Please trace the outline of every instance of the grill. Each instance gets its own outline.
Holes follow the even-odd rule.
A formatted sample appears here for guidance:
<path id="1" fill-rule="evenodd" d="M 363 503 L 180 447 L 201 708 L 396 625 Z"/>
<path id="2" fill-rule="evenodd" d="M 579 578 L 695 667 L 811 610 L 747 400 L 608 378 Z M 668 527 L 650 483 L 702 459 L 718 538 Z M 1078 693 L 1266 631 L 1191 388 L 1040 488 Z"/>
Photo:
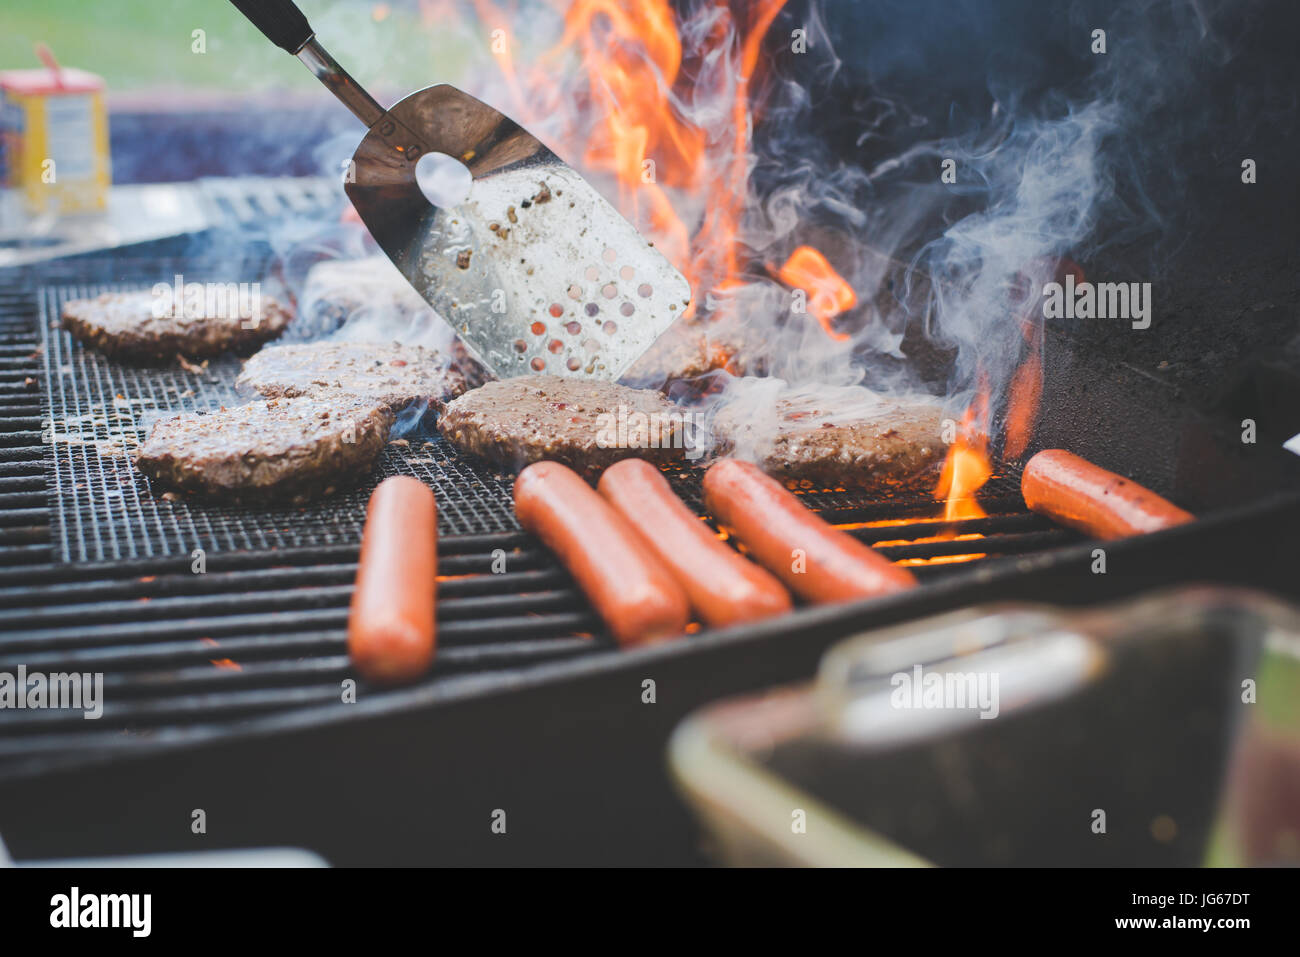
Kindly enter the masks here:
<path id="1" fill-rule="evenodd" d="M 126 368 L 83 349 L 56 326 L 62 301 L 168 279 L 265 275 L 265 250 L 236 264 L 164 246 L 155 256 L 65 259 L 0 283 L 0 671 L 103 672 L 105 705 L 98 722 L 60 711 L 9 711 L 0 722 L 0 821 L 22 821 L 23 831 L 4 835 L 17 857 L 176 850 L 189 832 L 165 822 L 200 805 L 227 825 L 206 847 L 293 843 L 318 850 L 335 863 L 426 862 L 431 848 L 445 861 L 678 862 L 694 858 L 684 820 L 660 771 L 665 737 L 683 714 L 707 700 L 810 673 L 822 649 L 856 630 L 976 602 L 1012 597 L 1074 603 L 1114 597 L 1166 582 L 1210 577 L 1287 590 L 1300 516 L 1292 463 L 1264 450 L 1234 446 L 1146 377 L 1113 362 L 1099 369 L 1065 338 L 1049 337 L 1045 361 L 1054 372 L 1038 437 L 1123 469 L 1212 517 L 1168 533 L 1108 546 L 1109 574 L 1092 575 L 1093 545 L 1025 510 L 1014 471 L 996 475 L 980 495 L 989 517 L 945 525 L 925 494 L 868 498 L 841 490 L 806 490 L 804 499 L 832 522 L 915 570 L 924 588 L 873 603 L 800 609 L 786 618 L 634 651 L 616 649 L 561 567 L 514 523 L 508 479 L 465 460 L 435 436 L 388 447 L 370 483 L 310 508 L 259 509 L 162 500 L 124 454 L 161 412 L 230 403 L 238 362 L 222 358 L 197 371 Z M 359 687 L 356 703 L 345 703 L 345 625 L 366 497 L 379 477 L 412 474 L 437 489 L 441 522 L 439 650 L 434 671 L 416 686 L 392 690 Z M 514 808 L 532 827 L 506 846 L 450 823 L 500 807 Z M 1141 431 L 1079 425 L 1156 416 L 1175 437 L 1143 450 L 1124 437 Z M 594 802 L 576 844 L 540 823 L 577 801 Z M 698 476 L 689 468 L 668 475 L 684 499 L 700 511 Z M 629 794 L 654 820 L 630 834 L 626 818 Z M 1232 511 L 1237 487 L 1252 489 L 1259 502 Z M 654 709 L 639 698 L 648 677 L 661 689 Z M 366 827 L 339 827 L 340 814 L 367 814 Z M 1078 384 L 1104 381 L 1081 410 Z M 372 820 L 376 792 L 388 803 L 384 821 Z M 196 548 L 207 570 L 195 574 Z"/>
<path id="2" fill-rule="evenodd" d="M 11 714 L 0 727 L 0 771 L 41 766 L 39 762 L 188 741 L 236 730 L 258 716 L 341 703 L 340 684 L 351 675 L 344 645 L 347 609 L 367 498 L 377 480 L 392 474 L 411 474 L 437 489 L 440 511 L 439 655 L 426 686 L 442 691 L 510 680 L 545 662 L 619 654 L 562 569 L 516 525 L 510 498 L 511 479 L 468 462 L 437 435 L 388 446 L 371 482 L 312 506 L 267 509 L 164 500 L 132 466 L 129 453 L 154 418 L 172 410 L 211 409 L 240 400 L 232 386 L 240 361 L 227 356 L 200 367 L 135 368 L 113 362 L 74 341 L 58 324 L 63 302 L 140 284 L 83 282 L 12 286 L 5 293 L 6 367 L 4 542 L 0 562 L 0 671 L 104 672 L 104 717 L 90 725 L 77 712 L 29 711 Z M 842 491 L 805 491 L 809 504 L 862 539 L 930 581 L 987 556 L 1016 555 L 1069 543 L 1077 537 L 1024 510 L 1013 473 L 990 482 L 984 499 L 992 517 L 950 524 L 933 521 L 934 502 L 915 495 L 873 501 Z M 697 473 L 687 468 L 669 474 L 684 500 L 701 510 Z M 186 279 L 202 279 L 203 264 L 189 263 Z M 506 572 L 491 573 L 496 558 L 504 558 Z"/>

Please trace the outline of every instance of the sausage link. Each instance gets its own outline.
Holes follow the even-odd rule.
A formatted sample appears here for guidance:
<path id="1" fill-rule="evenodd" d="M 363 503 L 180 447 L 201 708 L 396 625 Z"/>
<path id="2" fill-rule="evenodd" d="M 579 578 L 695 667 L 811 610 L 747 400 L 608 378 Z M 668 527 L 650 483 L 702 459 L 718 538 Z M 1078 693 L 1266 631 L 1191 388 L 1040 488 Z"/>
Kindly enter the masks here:
<path id="1" fill-rule="evenodd" d="M 415 478 L 396 475 L 383 481 L 370 496 L 349 620 L 347 645 L 351 658 L 362 675 L 375 682 L 397 683 L 416 679 L 429 670 L 435 651 L 435 612 L 437 561 L 437 511 L 434 491 Z"/>
<path id="2" fill-rule="evenodd" d="M 620 645 L 631 646 L 682 635 L 689 621 L 688 598 L 669 572 L 653 557 L 621 514 L 572 470 L 556 462 L 545 461 L 532 464 L 519 473 L 514 486 L 514 504 L 520 524 L 543 541 L 570 573 Z"/>
<path id="3" fill-rule="evenodd" d="M 1070 452 L 1058 449 L 1040 451 L 1030 459 L 1022 472 L 1021 489 L 1026 505 L 1032 510 L 1097 538 L 1112 539 L 1150 532 L 1193 521 L 1194 516 L 1147 489 L 1115 473 L 1105 470 Z"/>
<path id="4" fill-rule="evenodd" d="M 838 602 L 879 596 L 916 586 L 916 577 L 846 533 L 832 527 L 803 505 L 795 495 L 752 463 L 725 458 L 714 464 L 706 474 L 703 483 L 706 506 L 718 521 L 733 532 L 759 563 L 778 576 L 795 593 L 812 602 Z"/>
<path id="5" fill-rule="evenodd" d="M 643 459 L 626 459 L 607 468 L 598 483 L 598 492 L 617 509 L 684 590 L 697 617 L 712 627 L 721 627 L 789 612 L 793 604 L 786 589 L 774 576 L 728 547 L 679 499 L 659 469 Z"/>

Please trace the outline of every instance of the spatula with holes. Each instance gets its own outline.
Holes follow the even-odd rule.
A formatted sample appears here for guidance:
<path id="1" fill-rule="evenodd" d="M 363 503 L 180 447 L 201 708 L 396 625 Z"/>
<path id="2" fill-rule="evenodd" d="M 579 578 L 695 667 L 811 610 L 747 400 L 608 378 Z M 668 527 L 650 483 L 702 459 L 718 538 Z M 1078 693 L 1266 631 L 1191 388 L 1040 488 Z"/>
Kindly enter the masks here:
<path id="1" fill-rule="evenodd" d="M 321 46 L 306 18 L 291 0 L 232 0 L 235 6 L 276 45 L 293 54 L 369 128 L 345 173 L 345 191 L 375 240 L 421 296 L 455 329 L 474 356 L 501 379 L 538 372 L 616 380 L 688 306 L 692 294 L 685 278 L 579 174 L 515 122 L 469 94 L 445 84 L 418 90 L 385 111 Z"/>

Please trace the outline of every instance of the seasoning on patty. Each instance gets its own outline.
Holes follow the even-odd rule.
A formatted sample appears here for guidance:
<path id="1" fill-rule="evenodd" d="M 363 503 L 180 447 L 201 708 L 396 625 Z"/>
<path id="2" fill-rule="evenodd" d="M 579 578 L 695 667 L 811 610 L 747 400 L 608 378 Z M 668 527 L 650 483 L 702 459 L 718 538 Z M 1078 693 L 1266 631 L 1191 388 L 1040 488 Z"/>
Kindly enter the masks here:
<path id="1" fill-rule="evenodd" d="M 710 425 L 715 452 L 755 462 L 768 474 L 783 480 L 804 480 L 820 488 L 911 485 L 928 477 L 941 462 L 947 447 L 942 438 L 943 409 L 940 402 L 927 396 L 891 397 L 860 387 L 825 387 L 781 389 L 777 380 L 766 380 L 762 386 L 735 389 L 724 396 Z M 742 380 L 749 384 L 764 380 Z"/>
<path id="2" fill-rule="evenodd" d="M 156 422 L 135 458 L 138 469 L 161 486 L 247 504 L 288 501 L 301 502 L 329 494 L 369 474 L 388 437 L 394 416 L 379 403 L 338 396 L 325 398 L 305 397 L 265 400 L 206 413 L 188 412 Z"/>
<path id="3" fill-rule="evenodd" d="M 322 396 L 337 393 L 359 396 L 376 401 L 395 412 L 412 402 L 426 401 L 440 411 L 445 402 L 466 390 L 464 376 L 438 351 L 410 345 L 344 341 L 324 341 L 271 346 L 262 350 L 247 361 L 236 383 L 237 387 L 251 389 L 266 397 Z"/>
<path id="4" fill-rule="evenodd" d="M 92 299 L 66 301 L 61 312 L 64 326 L 78 339 L 109 356 L 122 360 L 154 363 L 169 361 L 179 356 L 198 358 L 215 356 L 226 351 L 249 352 L 281 334 L 293 316 L 273 298 L 261 296 L 257 302 L 241 304 L 237 295 L 221 296 L 203 304 L 168 303 L 162 315 L 155 315 L 155 304 L 160 300 L 149 290 L 119 293 L 106 293 Z"/>
<path id="5" fill-rule="evenodd" d="M 684 460 L 692 442 L 691 421 L 680 409 L 656 391 L 634 389 L 608 382 L 547 375 L 532 375 L 488 383 L 449 402 L 438 424 L 439 431 L 460 451 L 474 455 L 512 471 L 539 460 L 558 461 L 592 480 L 611 463 L 631 456 L 662 464 Z"/>

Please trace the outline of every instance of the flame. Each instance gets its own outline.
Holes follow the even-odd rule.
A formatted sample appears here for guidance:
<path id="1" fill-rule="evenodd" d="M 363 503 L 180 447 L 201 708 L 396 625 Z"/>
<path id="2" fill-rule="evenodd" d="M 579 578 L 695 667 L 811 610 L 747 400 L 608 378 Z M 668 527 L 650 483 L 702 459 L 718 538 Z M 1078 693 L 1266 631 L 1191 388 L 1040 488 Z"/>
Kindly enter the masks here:
<path id="1" fill-rule="evenodd" d="M 972 533 L 957 535 L 940 533 L 932 536 L 926 536 L 910 539 L 901 539 L 874 541 L 870 543 L 872 547 L 888 547 L 926 544 L 951 541 L 973 540 L 985 538 L 984 534 Z"/>
<path id="2" fill-rule="evenodd" d="M 986 379 L 982 379 L 975 399 L 965 412 L 958 434 L 950 447 L 935 491 L 936 497 L 945 499 L 944 521 L 952 522 L 985 517 L 986 513 L 977 502 L 975 496 L 992 475 L 992 466 L 987 452 L 988 384 Z"/>
<path id="3" fill-rule="evenodd" d="M 1043 328 L 1041 315 L 1037 308 L 1040 297 L 1031 294 L 1027 279 L 1023 298 L 1026 308 L 1020 319 L 1025 342 L 1026 355 L 1014 373 L 1008 387 L 1007 409 L 1004 420 L 1003 459 L 1010 460 L 1020 459 L 1026 450 L 1036 425 L 1043 385 Z M 1076 284 L 1084 280 L 1083 268 L 1066 257 L 1049 265 L 1056 281 L 1062 281 L 1067 273 L 1073 273 Z"/>
<path id="4" fill-rule="evenodd" d="M 912 567 L 960 563 L 972 561 L 988 557 L 986 553 L 972 553 L 968 554 L 939 556 L 928 558 L 916 558 L 899 560 L 893 564 L 905 567 Z"/>
<path id="5" fill-rule="evenodd" d="M 793 251 L 787 261 L 776 273 L 777 277 L 789 286 L 802 289 L 808 294 L 808 308 L 832 339 L 845 342 L 851 338 L 847 333 L 837 332 L 832 326 L 832 320 L 841 313 L 854 307 L 857 302 L 856 293 L 836 271 L 821 252 L 810 246 L 800 246 Z"/>
<path id="6" fill-rule="evenodd" d="M 1014 373 L 1009 388 L 1003 455 L 1004 459 L 1019 459 L 1023 454 L 1032 436 L 1036 422 L 1043 381 L 1041 353 L 1031 344 L 1031 351 Z"/>
<path id="7" fill-rule="evenodd" d="M 708 294 L 738 284 L 745 263 L 736 237 L 748 197 L 751 95 L 759 79 L 761 41 L 786 0 L 760 0 L 734 11 L 724 0 L 714 0 L 706 30 L 685 58 L 678 17 L 670 0 L 576 0 L 564 11 L 562 36 L 526 73 L 517 68 L 509 47 L 509 18 L 488 0 L 474 0 L 479 20 L 506 41 L 492 47 L 517 112 L 530 127 L 561 114 L 568 128 L 551 131 L 562 156 L 576 143 L 587 143 L 579 163 L 585 170 L 610 175 L 617 186 L 617 206 L 687 278 L 695 294 L 688 317 Z M 717 112 L 728 120 L 701 125 L 685 116 L 677 103 L 705 97 L 721 102 Z M 701 217 L 688 224 L 675 208 L 671 190 L 690 193 L 707 200 Z M 581 98 L 557 82 L 561 62 L 576 55 L 581 74 Z M 728 69 L 709 68 L 721 61 Z"/>

